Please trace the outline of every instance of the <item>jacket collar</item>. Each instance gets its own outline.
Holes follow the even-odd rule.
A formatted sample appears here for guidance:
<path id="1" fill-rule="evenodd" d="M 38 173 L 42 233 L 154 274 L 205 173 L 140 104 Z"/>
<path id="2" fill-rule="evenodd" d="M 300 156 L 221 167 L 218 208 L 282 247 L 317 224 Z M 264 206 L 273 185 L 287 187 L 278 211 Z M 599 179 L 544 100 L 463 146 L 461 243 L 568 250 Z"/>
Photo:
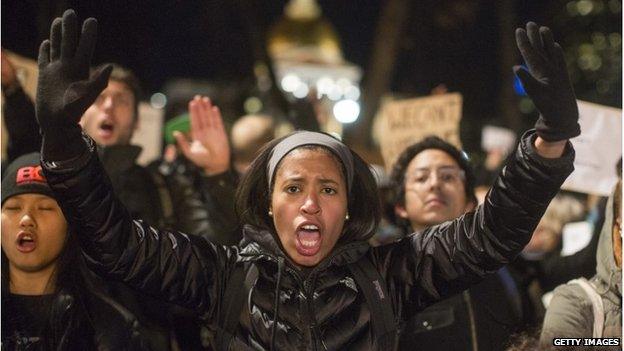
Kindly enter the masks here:
<path id="1" fill-rule="evenodd" d="M 111 145 L 113 146 L 102 147 L 98 147 L 98 153 L 106 171 L 110 174 L 113 173 L 120 173 L 130 168 L 136 164 L 136 161 L 142 150 L 141 146 L 131 145 Z"/>
<path id="2" fill-rule="evenodd" d="M 278 257 L 283 257 L 291 266 L 296 267 L 295 263 L 291 260 L 283 250 L 280 244 L 277 235 L 268 230 L 261 229 L 250 225 L 243 226 L 243 240 L 241 244 L 242 248 L 241 255 L 246 256 L 263 256 L 275 262 Z M 370 246 L 367 241 L 356 241 L 348 243 L 341 243 L 339 241 L 329 255 L 316 266 L 312 271 L 321 271 L 333 266 L 340 266 L 355 262 L 363 256 L 370 248 Z"/>

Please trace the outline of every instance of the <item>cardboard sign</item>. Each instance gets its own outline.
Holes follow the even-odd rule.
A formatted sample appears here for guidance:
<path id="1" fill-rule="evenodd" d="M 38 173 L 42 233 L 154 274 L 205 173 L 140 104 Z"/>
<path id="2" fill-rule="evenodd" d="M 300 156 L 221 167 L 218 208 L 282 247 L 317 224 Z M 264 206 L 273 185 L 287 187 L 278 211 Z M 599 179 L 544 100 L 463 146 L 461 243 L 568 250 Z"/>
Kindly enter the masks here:
<path id="1" fill-rule="evenodd" d="M 576 152 L 576 157 L 574 163 L 575 170 L 567 179 L 562 188 L 568 190 L 605 196 L 610 195 L 617 181 L 616 165 L 622 154 L 622 110 L 614 108 L 581 101 L 578 102 L 580 117 L 581 135 L 571 140 Z"/>
<path id="2" fill-rule="evenodd" d="M 383 105 L 379 114 L 380 122 L 380 146 L 386 169 L 389 171 L 401 152 L 407 147 L 419 141 L 428 136 L 435 135 L 461 149 L 461 143 L 459 137 L 459 123 L 462 112 L 462 96 L 458 93 L 452 93 L 405 100 L 389 101 Z"/>
<path id="3" fill-rule="evenodd" d="M 31 97 L 34 101 L 36 94 L 38 75 L 38 68 L 36 60 L 24 57 L 9 51 L 5 50 L 3 52 L 12 64 L 15 70 L 16 75 L 25 93 Z"/>

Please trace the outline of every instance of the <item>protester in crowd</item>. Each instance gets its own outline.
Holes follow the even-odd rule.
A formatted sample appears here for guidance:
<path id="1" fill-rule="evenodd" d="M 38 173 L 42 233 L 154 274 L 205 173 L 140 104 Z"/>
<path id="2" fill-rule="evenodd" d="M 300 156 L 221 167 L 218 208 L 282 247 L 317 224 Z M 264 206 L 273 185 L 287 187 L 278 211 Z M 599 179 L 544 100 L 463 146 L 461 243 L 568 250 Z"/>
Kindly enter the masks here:
<path id="1" fill-rule="evenodd" d="M 549 30 L 531 23 L 517 31 L 518 44 L 532 71 L 516 70 L 542 114 L 536 132 L 529 131 L 486 199 L 485 205 L 453 221 L 439 225 L 389 245 L 371 248 L 366 241 L 374 232 L 379 219 L 379 205 L 373 177 L 365 162 L 338 140 L 321 133 L 301 132 L 267 143 L 243 179 L 237 197 L 246 242 L 240 247 L 224 247 L 183 233 L 159 230 L 131 217 L 115 196 L 89 137 L 81 134 L 78 119 L 107 83 L 110 67 L 103 67 L 89 76 L 87 68 L 95 40 L 96 20 L 86 19 L 79 41 L 76 15 L 70 10 L 53 22 L 51 40 L 41 44 L 39 60 L 40 71 L 36 110 L 43 138 L 42 166 L 70 224 L 80 231 L 81 248 L 91 268 L 110 279 L 120 280 L 140 290 L 197 311 L 206 323 L 229 331 L 220 334 L 222 348 L 243 349 L 242 345 L 266 349 L 289 349 L 307 347 L 332 350 L 357 349 L 390 349 L 397 334 L 395 321 L 409 318 L 422 308 L 469 287 L 513 258 L 525 245 L 552 197 L 571 171 L 574 154 L 568 139 L 579 134 L 578 112 L 560 48 L 554 44 Z M 239 297 L 243 280 L 251 284 L 241 303 L 227 303 L 233 290 Z M 63 96 L 72 96 L 71 105 Z"/>
<path id="2" fill-rule="evenodd" d="M 234 156 L 233 161 L 235 170 L 241 175 L 246 172 L 262 147 L 275 138 L 275 124 L 272 118 L 266 115 L 246 115 L 241 117 L 234 123 L 230 134 Z"/>
<path id="3" fill-rule="evenodd" d="M 98 280 L 86 270 L 77 243 L 77 234 L 70 229 L 58 204 L 41 171 L 39 153 L 31 153 L 18 158 L 8 167 L 2 182 L 2 334 L 2 350 L 131 350 L 152 349 L 149 345 L 152 335 L 146 331 L 133 314 L 109 296 Z"/>
<path id="4" fill-rule="evenodd" d="M 210 122 L 215 118 L 221 119 L 220 112 L 197 102 L 191 102 L 196 107 L 188 109 L 194 117 L 193 139 L 202 138 L 215 138 L 222 141 L 219 151 L 209 154 L 205 149 L 199 148 L 186 149 L 185 157 L 198 171 L 198 180 L 176 174 L 166 176 L 138 164 L 137 159 L 142 150 L 139 146 L 131 145 L 131 139 L 138 126 L 139 99 L 141 95 L 140 83 L 131 71 L 119 65 L 114 65 L 106 87 L 84 113 L 80 121 L 84 131 L 98 143 L 99 154 L 117 195 L 133 217 L 144 219 L 162 228 L 176 229 L 185 232 L 207 237 L 216 242 L 229 245 L 239 243 L 241 236 L 234 208 L 234 172 L 228 171 L 230 154 L 225 129 L 210 128 Z M 9 139 L 9 160 L 29 152 L 41 150 L 41 138 L 35 116 L 35 111 L 32 101 L 22 90 L 16 78 L 16 73 L 6 56 L 2 54 L 2 71 L 3 93 L 6 98 L 3 106 Z M 116 285 L 118 297 L 136 313 L 144 313 L 149 316 L 150 321 L 158 325 L 162 333 L 167 333 L 170 325 L 179 326 L 185 323 L 181 320 L 170 321 L 171 315 L 164 315 L 165 308 L 150 308 L 156 303 L 148 296 L 138 297 Z M 213 169 L 204 169 L 204 163 L 208 157 Z M 181 344 L 187 348 L 195 348 L 197 344 Z M 189 336 L 179 336 L 182 342 L 189 340 Z M 180 327 L 177 334 L 189 329 Z M 219 204 L 210 203 L 205 199 L 211 199 Z M 199 331 L 193 334 L 198 339 Z M 176 315 L 183 312 L 177 309 Z"/>
<path id="5" fill-rule="evenodd" d="M 234 195 L 238 177 L 231 166 L 230 146 L 219 109 L 206 97 L 195 96 L 188 104 L 189 113 L 174 118 L 165 126 L 165 139 L 169 144 L 166 148 L 162 159 L 152 162 L 149 167 L 153 172 L 158 173 L 163 177 L 171 194 L 174 205 L 189 201 L 185 189 L 193 189 L 197 194 L 202 204 L 199 211 L 195 211 L 192 216 L 196 223 L 194 232 L 189 233 L 202 236 L 214 242 L 224 245 L 235 245 L 241 240 L 239 223 L 234 207 Z M 202 143 L 202 140 L 210 140 L 210 143 Z M 177 140 L 177 147 L 172 143 Z M 206 148 L 204 144 L 211 148 Z"/>
<path id="6" fill-rule="evenodd" d="M 400 350 L 411 350 L 415 344 L 425 349 L 448 350 L 497 350 L 520 325 L 521 311 L 519 293 L 507 269 L 503 267 L 495 275 L 487 276 L 482 282 L 459 294 L 428 307 L 411 319 L 401 331 Z M 467 157 L 459 150 L 452 145 L 437 137 L 431 136 L 406 148 L 399 156 L 393 167 L 391 176 L 395 195 L 393 201 L 398 220 L 406 233 L 421 232 L 431 226 L 452 220 L 475 208 L 477 204 L 474 192 L 474 173 Z"/>
<path id="7" fill-rule="evenodd" d="M 591 239 L 584 248 L 573 254 L 565 256 L 561 256 L 562 243 L 561 238 L 563 226 L 568 222 L 582 220 L 585 213 L 582 202 L 568 194 L 559 193 L 552 201 L 534 232 L 532 239 L 522 252 L 508 267 L 511 274 L 519 289 L 522 305 L 524 328 L 533 328 L 541 325 L 544 317 L 546 304 L 549 297 L 544 295 L 559 285 L 577 277 L 583 276 L 589 278 L 595 274 L 596 256 L 596 251 L 600 229 L 600 225 L 594 227 Z"/>
<path id="8" fill-rule="evenodd" d="M 38 132 L 38 126 L 35 117 L 35 110 L 31 99 L 25 93 L 18 79 L 16 71 L 11 61 L 3 50 L 0 53 L 1 88 L 4 100 L 3 107 L 3 113 L 6 130 L 8 135 L 7 150 L 7 162 L 10 163 L 18 157 L 25 154 L 39 151 L 41 146 L 41 137 Z"/>
<path id="9" fill-rule="evenodd" d="M 184 183 L 168 184 L 161 177 L 136 162 L 141 150 L 139 146 L 131 144 L 131 138 L 138 125 L 138 110 L 140 94 L 139 82 L 132 72 L 118 65 L 114 65 L 107 86 L 83 115 L 80 122 L 83 129 L 96 143 L 100 148 L 100 157 L 118 195 L 133 217 L 149 220 L 159 227 L 171 228 L 199 234 L 204 232 L 206 226 L 203 205 L 193 188 Z M 185 197 L 176 196 L 181 194 Z"/>
<path id="10" fill-rule="evenodd" d="M 557 288 L 547 310 L 540 339 L 540 345 L 552 345 L 554 338 L 611 338 L 616 337 L 621 340 L 622 334 L 622 278 L 621 274 L 622 260 L 622 236 L 621 232 L 622 214 L 622 184 L 621 175 L 607 206 L 605 220 L 598 243 L 596 274 L 591 280 L 582 279 L 574 280 Z M 611 348 L 619 350 L 621 346 Z"/>
<path id="11" fill-rule="evenodd" d="M 551 202 L 539 223 L 528 245 L 523 249 L 522 256 L 531 260 L 539 260 L 553 253 L 559 254 L 561 248 L 563 229 L 565 224 L 582 220 L 586 216 L 584 205 L 581 201 L 569 195 L 560 192 Z"/>
<path id="12" fill-rule="evenodd" d="M 225 174 L 229 166 L 229 147 L 225 130 L 217 131 L 225 142 L 225 152 L 220 151 L 215 155 L 227 158 L 226 167 L 211 169 L 203 177 L 200 191 L 188 180 L 181 177 L 164 177 L 140 165 L 136 161 L 141 151 L 141 147 L 130 144 L 132 136 L 138 125 L 138 109 L 141 92 L 139 81 L 130 70 L 115 64 L 106 87 L 86 110 L 80 121 L 84 131 L 96 141 L 102 162 L 110 178 L 117 195 L 133 217 L 142 218 L 162 228 L 175 228 L 182 231 L 208 237 L 215 241 L 230 245 L 239 241 L 241 236 L 232 234 L 238 226 L 233 207 L 234 188 L 222 180 L 232 177 Z M 4 108 L 10 140 L 11 156 L 15 157 L 41 148 L 41 140 L 31 100 L 18 88 L 14 97 L 5 101 Z M 141 310 L 166 333 L 170 325 L 181 325 L 182 321 L 169 321 L 170 316 L 164 315 L 165 308 L 150 308 L 156 303 L 146 295 L 138 298 L 117 287 L 118 292 L 125 296 L 117 296 L 134 310 Z M 210 209 L 202 199 L 202 191 L 221 201 L 229 201 L 231 206 L 222 208 L 216 213 L 210 213 Z M 202 162 L 208 155 L 205 149 L 194 148 L 184 155 L 201 168 Z M 215 137 L 215 131 L 196 123 L 198 127 L 193 132 L 195 137 Z M 203 121 L 210 118 L 212 113 L 220 113 L 202 108 L 191 112 Z M 213 217 L 220 219 L 212 222 Z"/>

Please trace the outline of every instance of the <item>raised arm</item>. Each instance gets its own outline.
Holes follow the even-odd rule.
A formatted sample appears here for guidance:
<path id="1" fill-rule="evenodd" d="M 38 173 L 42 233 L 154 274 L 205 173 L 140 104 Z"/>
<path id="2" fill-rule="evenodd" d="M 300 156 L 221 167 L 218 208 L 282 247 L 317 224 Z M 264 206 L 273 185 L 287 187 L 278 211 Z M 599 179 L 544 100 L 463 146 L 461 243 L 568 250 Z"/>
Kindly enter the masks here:
<path id="1" fill-rule="evenodd" d="M 518 46 L 529 67 L 530 72 L 518 67 L 514 68 L 541 114 L 536 126 L 536 130 L 525 133 L 516 152 L 504 168 L 481 206 L 457 219 L 411 235 L 396 244 L 373 251 L 374 256 L 387 273 L 389 288 L 395 292 L 396 303 L 405 318 L 439 299 L 467 288 L 478 281 L 486 274 L 492 273 L 515 258 L 530 239 L 535 228 L 550 202 L 573 169 L 574 152 L 568 139 L 579 134 L 578 121 L 578 111 L 572 88 L 569 82 L 561 49 L 553 40 L 548 29 L 529 22 L 527 30 L 519 29 L 516 34 Z"/>
<path id="2" fill-rule="evenodd" d="M 34 104 L 30 97 L 25 93 L 17 77 L 17 73 L 11 61 L 4 50 L 0 48 L 0 60 L 2 92 L 4 99 L 2 107 L 6 129 L 8 135 L 7 154 L 9 163 L 22 155 L 33 152 L 38 152 L 41 148 L 41 137 L 39 134 L 38 125 L 36 121 Z"/>
<path id="3" fill-rule="evenodd" d="M 77 120 L 105 87 L 110 73 L 110 67 L 106 67 L 89 76 L 89 61 L 94 47 L 97 22 L 92 18 L 86 20 L 79 39 L 76 14 L 70 9 L 52 23 L 50 40 L 44 41 L 40 48 L 39 61 L 40 70 L 36 110 L 43 137 L 42 164 L 46 177 L 73 231 L 78 237 L 85 258 L 91 268 L 110 279 L 120 280 L 143 292 L 193 309 L 205 315 L 211 315 L 216 305 L 215 300 L 222 282 L 221 274 L 235 259 L 235 251 L 213 245 L 203 240 L 180 233 L 160 231 L 138 220 L 132 220 L 128 212 L 114 194 L 108 178 L 95 152 L 95 143 L 81 131 Z"/>
<path id="4" fill-rule="evenodd" d="M 208 97 L 196 96 L 189 104 L 191 142 L 180 132 L 175 132 L 174 136 L 184 156 L 201 170 L 198 185 L 204 201 L 204 208 L 209 214 L 211 229 L 209 235 L 212 242 L 224 245 L 237 245 L 241 238 L 242 229 L 239 224 L 234 205 L 235 189 L 235 175 L 231 168 L 231 155 L 229 142 L 220 111 L 218 107 L 213 105 Z"/>

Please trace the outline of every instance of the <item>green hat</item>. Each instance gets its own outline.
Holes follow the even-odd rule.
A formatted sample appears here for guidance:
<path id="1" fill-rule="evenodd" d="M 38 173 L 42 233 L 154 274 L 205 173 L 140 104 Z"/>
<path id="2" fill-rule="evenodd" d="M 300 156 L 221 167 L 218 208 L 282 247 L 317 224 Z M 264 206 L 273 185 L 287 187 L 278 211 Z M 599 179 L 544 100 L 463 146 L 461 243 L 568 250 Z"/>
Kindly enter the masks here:
<path id="1" fill-rule="evenodd" d="M 171 119 L 165 124 L 164 131 L 164 136 L 166 144 L 175 144 L 175 139 L 173 135 L 173 131 L 179 131 L 185 133 L 190 130 L 190 126 L 189 113 L 184 113 L 186 114 L 179 115 Z"/>

